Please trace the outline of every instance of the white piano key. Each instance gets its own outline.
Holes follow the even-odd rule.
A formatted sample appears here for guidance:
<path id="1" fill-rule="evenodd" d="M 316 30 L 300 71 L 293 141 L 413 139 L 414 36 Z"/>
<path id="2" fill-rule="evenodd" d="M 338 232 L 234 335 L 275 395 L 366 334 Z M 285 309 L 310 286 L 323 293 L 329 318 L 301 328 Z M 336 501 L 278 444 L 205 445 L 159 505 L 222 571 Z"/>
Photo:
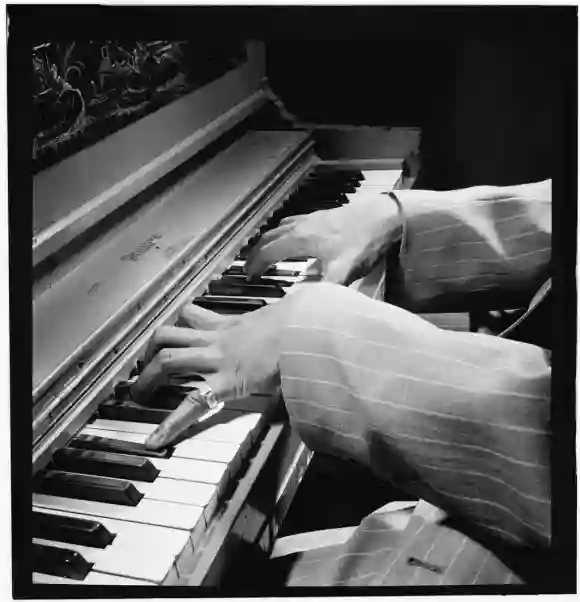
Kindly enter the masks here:
<path id="1" fill-rule="evenodd" d="M 184 458 L 173 458 L 168 459 L 160 458 L 149 458 L 153 465 L 161 471 L 159 477 L 217 485 L 222 483 L 228 477 L 228 465 L 223 463 L 214 462 Z"/>
<path id="2" fill-rule="evenodd" d="M 263 417 L 261 413 L 244 413 L 231 411 L 231 419 L 226 422 L 219 423 L 193 436 L 192 439 L 197 437 L 200 440 L 213 440 L 226 443 L 241 444 L 253 433 Z"/>
<path id="3" fill-rule="evenodd" d="M 261 417 L 261 413 L 246 413 L 223 410 L 219 415 L 225 421 L 210 426 L 194 434 L 188 439 L 177 445 L 187 448 L 182 444 L 192 441 L 211 441 L 235 444 L 241 444 L 256 426 Z M 147 436 L 155 430 L 158 425 L 138 422 L 97 419 L 91 423 L 90 427 L 109 431 L 133 433 Z"/>
<path id="4" fill-rule="evenodd" d="M 91 571 L 83 581 L 79 581 L 57 576 L 38 573 L 33 573 L 32 580 L 34 584 L 80 585 L 144 585 L 151 586 L 151 582 L 102 573 Z"/>
<path id="5" fill-rule="evenodd" d="M 211 461 L 218 463 L 228 463 L 232 461 L 238 452 L 239 446 L 235 444 L 221 441 L 211 441 L 203 438 L 185 440 L 177 444 L 172 457 L 177 458 L 197 459 Z M 120 431 L 107 428 L 95 428 L 91 426 L 86 426 L 80 433 L 84 434 L 132 442 L 135 443 L 144 443 L 149 433 L 134 433 L 126 431 Z"/>
<path id="6" fill-rule="evenodd" d="M 178 444 L 179 450 L 173 455 L 180 457 L 203 460 L 214 462 L 229 463 L 233 461 L 240 447 L 233 443 L 206 440 L 202 438 L 196 439 L 191 438 L 183 441 Z"/>
<path id="7" fill-rule="evenodd" d="M 360 188 L 376 185 L 382 186 L 383 185 L 390 185 L 394 187 L 402 176 L 402 170 L 394 169 L 392 170 L 363 170 L 362 173 L 365 179 L 360 182 Z"/>
<path id="8" fill-rule="evenodd" d="M 392 190 L 392 187 L 375 187 L 371 188 L 367 188 L 363 190 L 354 193 L 350 193 L 346 194 L 350 204 L 351 203 L 363 201 L 369 199 L 375 199 L 383 194 Z"/>
<path id="9" fill-rule="evenodd" d="M 196 506 L 203 508 L 209 503 L 216 492 L 216 487 L 206 483 L 195 482 L 158 477 L 152 482 L 131 481 L 140 492 L 148 499 L 178 503 Z"/>
<path id="10" fill-rule="evenodd" d="M 282 288 L 287 292 L 293 285 L 298 283 L 304 280 L 304 276 L 279 276 L 263 275 L 270 280 L 278 281 L 282 281 L 282 282 L 286 281 L 292 283 L 289 285 L 282 285 Z"/>
<path id="11" fill-rule="evenodd" d="M 97 419 L 90 423 L 92 427 L 99 429 L 106 430 L 148 435 L 156 429 L 158 425 L 154 424 L 137 422 L 102 419 Z"/>
<path id="12" fill-rule="evenodd" d="M 163 541 L 159 538 L 145 540 L 137 538 L 130 540 L 117 536 L 111 544 L 103 549 L 84 546 L 69 543 L 39 539 L 32 539 L 36 543 L 77 551 L 88 562 L 93 563 L 92 572 L 97 571 L 103 573 L 111 573 L 119 576 L 146 580 L 155 583 L 162 583 L 175 568 L 176 553 L 172 547 L 165 546 Z M 187 533 L 183 532 L 174 532 L 175 537 L 179 537 L 182 549 L 187 545 L 189 537 Z M 77 581 L 76 583 L 86 583 Z"/>
<path id="13" fill-rule="evenodd" d="M 287 261 L 281 261 L 275 264 L 277 269 L 302 272 L 306 271 L 312 262 L 313 261 L 309 259 L 309 260 L 297 262 Z M 246 262 L 245 260 L 234 260 L 231 265 L 234 266 L 245 266 Z M 284 276 L 283 279 L 287 279 Z"/>
<path id="14" fill-rule="evenodd" d="M 146 499 L 153 499 L 201 507 L 207 525 L 214 514 L 219 502 L 219 497 L 222 487 L 218 484 L 212 484 L 168 478 L 158 478 L 152 483 L 132 482 L 144 495 Z"/>
<path id="15" fill-rule="evenodd" d="M 178 480 L 159 476 L 152 482 L 146 482 L 128 479 L 113 479 L 107 477 L 113 481 L 123 481 L 132 483 L 143 496 L 146 499 L 192 505 L 204 508 L 214 496 L 216 492 L 216 486 L 208 483 L 192 481 Z"/>
<path id="16" fill-rule="evenodd" d="M 176 529 L 128 521 L 107 517 L 98 517 L 97 521 L 103 525 L 108 531 L 116 536 L 115 541 L 120 540 L 124 541 L 143 540 L 156 540 L 162 543 L 166 549 L 171 549 L 174 554 L 178 554 L 183 548 L 185 531 Z M 74 511 L 51 508 L 40 508 L 33 506 L 34 510 L 41 510 L 46 513 L 77 518 L 82 518 L 86 519 L 86 516 Z"/>
<path id="17" fill-rule="evenodd" d="M 120 541 L 123 545 L 135 541 L 140 542 L 141 546 L 154 545 L 158 542 L 167 551 L 171 552 L 175 557 L 175 564 L 180 575 L 189 575 L 193 569 L 198 540 L 205 530 L 208 523 L 200 519 L 194 531 L 190 532 L 163 527 L 103 517 L 96 519 L 112 533 L 116 535 L 115 541 Z M 43 512 L 71 517 L 86 518 L 86 516 L 74 512 L 42 508 Z M 173 570 L 164 584 L 174 584 L 176 577 Z M 184 536 L 187 540 L 184 546 Z M 178 538 L 175 534 L 179 534 Z"/>
<path id="18" fill-rule="evenodd" d="M 257 295 L 255 296 L 228 295 L 211 294 L 207 294 L 202 297 L 208 300 L 229 300 L 235 298 L 236 300 L 249 301 L 263 300 L 267 305 L 272 305 L 279 302 L 282 298 L 261 297 Z"/>
<path id="19" fill-rule="evenodd" d="M 39 508 L 49 508 L 78 513 L 88 516 L 112 518 L 140 523 L 193 531 L 202 515 L 203 509 L 200 507 L 154 500 L 142 499 L 137 506 L 132 507 L 106 503 L 82 500 L 42 494 L 33 494 L 33 504 Z"/>
<path id="20" fill-rule="evenodd" d="M 233 443 L 218 441 L 212 441 L 202 438 L 196 439 L 192 438 L 183 441 L 178 444 L 179 450 L 176 449 L 174 456 L 195 459 L 204 460 L 213 462 L 228 463 L 232 462 L 239 450 L 239 446 Z"/>
<path id="21" fill-rule="evenodd" d="M 161 471 L 157 478 L 169 478 L 213 484 L 219 484 L 228 473 L 228 464 L 224 462 L 219 462 L 185 457 L 179 457 L 174 454 L 171 458 L 147 458 L 155 467 Z M 142 443 L 146 440 L 146 435 L 133 434 L 129 433 L 121 433 L 96 429 L 85 428 L 82 432 L 90 435 L 134 442 L 138 443 Z"/>
<path id="22" fill-rule="evenodd" d="M 118 576 L 104 573 L 92 572 L 88 574 L 83 583 L 87 585 L 150 585 L 147 581 Z"/>
<path id="23" fill-rule="evenodd" d="M 177 569 L 180 574 L 189 574 L 192 569 L 192 561 L 194 557 L 194 543 L 192 539 L 202 533 L 205 527 L 201 519 L 198 523 L 199 527 L 189 534 L 187 531 L 105 517 L 98 517 L 96 520 L 116 536 L 112 544 L 124 547 L 136 541 L 140 546 L 157 545 L 175 557 Z M 52 508 L 42 508 L 42 512 L 63 516 L 86 518 L 83 514 Z"/>
<path id="24" fill-rule="evenodd" d="M 381 184 L 368 184 L 363 186 L 358 187 L 355 192 L 351 192 L 347 193 L 347 197 L 352 194 L 362 194 L 368 192 L 377 192 L 394 190 L 396 187 L 396 182 L 393 184 L 389 182 L 386 182 Z"/>

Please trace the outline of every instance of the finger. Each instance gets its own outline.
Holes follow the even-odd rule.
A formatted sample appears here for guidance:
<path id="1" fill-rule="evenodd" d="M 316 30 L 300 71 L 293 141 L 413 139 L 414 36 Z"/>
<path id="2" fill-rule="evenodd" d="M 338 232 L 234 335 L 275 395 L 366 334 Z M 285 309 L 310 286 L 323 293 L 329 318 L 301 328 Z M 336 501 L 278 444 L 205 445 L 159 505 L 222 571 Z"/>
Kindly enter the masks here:
<path id="1" fill-rule="evenodd" d="M 279 243 L 277 241 L 282 241 L 287 237 L 291 239 L 294 227 L 290 225 L 287 225 L 278 227 L 263 234 L 257 243 L 252 248 L 249 253 L 245 266 L 246 273 L 250 276 L 249 268 L 257 260 L 258 262 L 270 260 L 262 256 L 263 250 L 270 245 Z M 271 264 L 268 263 L 259 268 L 260 271 L 251 275 L 259 275 Z M 273 263 L 281 259 L 276 259 Z"/>
<path id="2" fill-rule="evenodd" d="M 264 246 L 284 236 L 291 235 L 292 231 L 294 230 L 294 226 L 291 224 L 281 224 L 277 227 L 269 230 L 262 234 L 258 242 L 254 248 L 260 246 Z"/>
<path id="3" fill-rule="evenodd" d="M 336 260 L 329 263 L 322 278 L 322 282 L 328 282 L 345 285 L 349 284 L 354 280 L 351 276 L 352 270 L 352 266 L 351 262 L 342 258 Z"/>
<path id="4" fill-rule="evenodd" d="M 245 269 L 249 277 L 260 276 L 269 266 L 290 256 L 305 255 L 313 255 L 305 249 L 305 245 L 300 242 L 296 237 L 286 235 L 271 242 L 265 245 L 259 244 L 251 250 L 247 260 Z"/>
<path id="5" fill-rule="evenodd" d="M 299 222 L 304 219 L 303 215 L 293 215 L 285 217 L 281 221 L 280 219 L 279 227 L 284 226 L 293 226 L 293 227 Z"/>
<path id="6" fill-rule="evenodd" d="M 200 404 L 191 403 L 188 399 L 184 399 L 181 403 L 148 437 L 145 442 L 145 446 L 150 449 L 159 449 L 167 446 L 171 444 L 182 435 L 185 431 L 202 417 L 207 411 L 205 407 Z"/>
<path id="7" fill-rule="evenodd" d="M 132 399 L 142 404 L 158 387 L 169 383 L 171 377 L 180 377 L 200 375 L 217 371 L 219 368 L 221 356 L 214 345 L 207 347 L 167 348 L 162 350 L 147 364 L 142 373 L 131 388 Z"/>
<path id="8" fill-rule="evenodd" d="M 150 362 L 160 349 L 166 348 L 195 347 L 208 346 L 214 342 L 216 338 L 215 331 L 199 330 L 174 326 L 163 326 L 155 331 L 148 344 L 143 360 L 145 365 Z"/>
<path id="9" fill-rule="evenodd" d="M 215 330 L 226 325 L 235 319 L 229 316 L 225 316 L 190 303 L 181 308 L 178 323 L 182 324 L 191 328 L 208 331 Z"/>
<path id="10" fill-rule="evenodd" d="M 201 421 L 216 411 L 209 410 L 203 402 L 196 403 L 195 391 L 188 398 L 184 399 L 180 405 L 152 432 L 145 442 L 146 447 L 153 449 L 159 449 L 167 446 L 173 443 L 181 436 L 194 424 Z M 205 380 L 218 400 L 222 400 L 222 390 L 226 390 L 221 383 L 222 379 L 219 373 L 209 377 Z"/>

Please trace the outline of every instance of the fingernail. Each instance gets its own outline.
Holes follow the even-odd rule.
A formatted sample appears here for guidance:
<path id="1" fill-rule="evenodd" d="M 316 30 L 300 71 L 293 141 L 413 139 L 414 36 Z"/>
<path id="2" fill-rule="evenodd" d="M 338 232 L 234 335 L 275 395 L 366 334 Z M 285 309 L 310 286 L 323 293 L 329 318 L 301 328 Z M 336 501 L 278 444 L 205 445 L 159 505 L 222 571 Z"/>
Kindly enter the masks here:
<path id="1" fill-rule="evenodd" d="M 146 448 L 153 449 L 159 449 L 165 445 L 163 433 L 160 432 L 161 430 L 159 426 L 155 431 L 149 435 L 144 444 Z"/>
<path id="2" fill-rule="evenodd" d="M 172 443 L 197 421 L 207 410 L 203 404 L 195 404 L 190 401 L 184 400 L 153 432 L 146 441 L 145 445 L 150 448 L 160 448 Z"/>

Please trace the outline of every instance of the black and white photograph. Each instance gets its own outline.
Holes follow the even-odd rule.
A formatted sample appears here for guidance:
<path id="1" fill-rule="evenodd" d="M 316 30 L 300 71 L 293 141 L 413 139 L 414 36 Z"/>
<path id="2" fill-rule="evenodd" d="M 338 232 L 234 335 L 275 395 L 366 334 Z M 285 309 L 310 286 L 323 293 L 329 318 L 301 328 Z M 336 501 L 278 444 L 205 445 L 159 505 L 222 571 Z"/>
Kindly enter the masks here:
<path id="1" fill-rule="evenodd" d="M 13 599 L 557 594 L 577 593 L 576 340 L 578 6 L 574 4 L 517 5 L 109 4 L 7 4 L 6 8 L 9 302 L 10 324 L 10 412 L 6 432 L 10 480 L 10 576 Z M 24 399 L 31 382 L 32 405 Z"/>

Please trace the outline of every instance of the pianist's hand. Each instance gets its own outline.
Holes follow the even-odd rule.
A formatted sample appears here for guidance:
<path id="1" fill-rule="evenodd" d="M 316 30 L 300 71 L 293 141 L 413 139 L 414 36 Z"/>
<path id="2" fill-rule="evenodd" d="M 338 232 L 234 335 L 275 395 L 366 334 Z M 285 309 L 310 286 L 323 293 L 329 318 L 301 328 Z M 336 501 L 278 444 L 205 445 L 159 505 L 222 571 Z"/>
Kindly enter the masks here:
<path id="1" fill-rule="evenodd" d="M 201 375 L 211 387 L 216 396 L 224 402 L 254 393 L 274 393 L 279 385 L 277 340 L 285 310 L 293 296 L 289 295 L 286 299 L 256 311 L 235 317 L 223 316 L 191 304 L 182 309 L 179 322 L 183 326 L 168 326 L 159 328 L 152 338 L 145 355 L 145 368 L 133 387 L 132 398 L 139 403 L 147 404 L 148 398 L 155 389 L 169 381 L 171 377 L 182 377 Z"/>
<path id="2" fill-rule="evenodd" d="M 304 215 L 294 216 L 283 219 L 278 227 L 266 233 L 251 251 L 246 264 L 246 270 L 249 276 L 256 276 L 261 274 L 272 264 L 291 256 L 307 256 L 319 258 L 322 262 L 324 272 L 323 281 L 347 285 L 370 272 L 400 231 L 401 221 L 396 203 L 386 195 L 377 193 L 377 197 L 358 201 L 333 209 L 319 211 Z"/>

